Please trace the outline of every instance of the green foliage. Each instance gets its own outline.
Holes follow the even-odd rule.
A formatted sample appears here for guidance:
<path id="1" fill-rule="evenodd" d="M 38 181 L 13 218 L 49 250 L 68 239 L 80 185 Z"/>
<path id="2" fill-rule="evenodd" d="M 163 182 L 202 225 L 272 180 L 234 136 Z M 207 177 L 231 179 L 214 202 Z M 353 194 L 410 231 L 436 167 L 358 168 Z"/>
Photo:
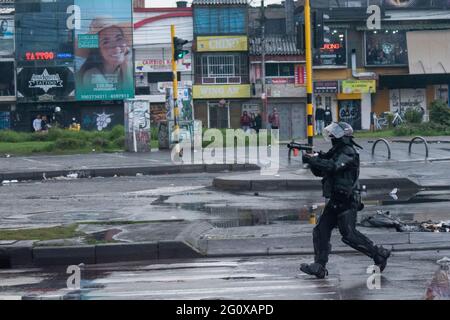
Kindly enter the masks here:
<path id="1" fill-rule="evenodd" d="M 423 114 L 420 112 L 416 110 L 412 109 L 408 109 L 405 114 L 405 120 L 409 123 L 415 124 L 419 124 L 423 122 Z"/>
<path id="2" fill-rule="evenodd" d="M 0 130 L 0 142 L 8 142 L 15 143 L 22 142 L 26 142 L 31 140 L 31 134 L 26 133 L 22 132 L 17 132 L 9 130 Z"/>
<path id="3" fill-rule="evenodd" d="M 433 122 L 427 122 L 429 123 L 413 124 L 406 124 L 396 127 L 394 131 L 395 136 L 441 136 L 450 135 L 450 127 L 448 126 Z"/>
<path id="4" fill-rule="evenodd" d="M 450 109 L 446 103 L 440 100 L 433 101 L 430 107 L 430 120 L 431 122 L 447 126 L 450 126 Z"/>
<path id="5" fill-rule="evenodd" d="M 106 148 L 110 145 L 110 141 L 102 137 L 95 137 L 92 141 L 91 143 L 93 147 L 102 148 Z"/>
<path id="6" fill-rule="evenodd" d="M 113 141 L 113 145 L 118 148 L 123 149 L 125 148 L 125 137 L 123 136 L 121 137 L 119 137 L 114 140 Z"/>
<path id="7" fill-rule="evenodd" d="M 125 129 L 123 125 L 116 125 L 109 133 L 109 139 L 111 140 L 115 140 L 119 138 L 124 137 L 125 133 Z"/>
<path id="8" fill-rule="evenodd" d="M 87 143 L 85 140 L 70 138 L 60 138 L 55 141 L 54 146 L 56 149 L 65 150 L 70 150 L 77 149 L 85 147 Z"/>

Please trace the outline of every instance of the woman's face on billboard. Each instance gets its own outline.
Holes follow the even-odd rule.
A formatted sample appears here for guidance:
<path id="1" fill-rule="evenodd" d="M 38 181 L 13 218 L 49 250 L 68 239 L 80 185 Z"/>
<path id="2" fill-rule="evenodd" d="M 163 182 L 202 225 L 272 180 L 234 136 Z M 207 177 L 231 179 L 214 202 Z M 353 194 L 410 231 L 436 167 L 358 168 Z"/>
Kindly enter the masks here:
<path id="1" fill-rule="evenodd" d="M 127 46 L 126 41 L 121 29 L 117 27 L 111 27 L 101 31 L 99 34 L 99 42 L 100 50 L 103 60 L 105 64 L 111 67 L 117 67 L 125 61 L 127 52 Z"/>

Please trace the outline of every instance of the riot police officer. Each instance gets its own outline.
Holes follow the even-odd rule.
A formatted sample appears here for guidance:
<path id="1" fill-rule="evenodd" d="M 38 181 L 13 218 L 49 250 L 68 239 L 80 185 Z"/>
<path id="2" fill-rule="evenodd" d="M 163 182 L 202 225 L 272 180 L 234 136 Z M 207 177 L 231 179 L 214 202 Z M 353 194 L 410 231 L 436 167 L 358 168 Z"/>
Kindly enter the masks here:
<path id="1" fill-rule="evenodd" d="M 300 270 L 305 273 L 320 278 L 325 278 L 328 274 L 326 267 L 331 249 L 330 240 L 333 228 L 338 227 L 344 243 L 373 259 L 375 264 L 383 271 L 391 252 L 383 247 L 377 247 L 364 235 L 356 229 L 357 212 L 362 210 L 364 206 L 361 201 L 359 180 L 360 166 L 359 154 L 356 148 L 363 149 L 353 141 L 353 128 L 347 123 L 333 123 L 325 128 L 323 132 L 324 136 L 327 140 L 331 139 L 333 147 L 329 152 L 317 154 L 304 154 L 303 162 L 309 165 L 313 174 L 323 178 L 323 196 L 329 200 L 319 221 L 313 232 L 313 240 L 315 256 L 315 261 L 311 264 L 302 264 Z"/>

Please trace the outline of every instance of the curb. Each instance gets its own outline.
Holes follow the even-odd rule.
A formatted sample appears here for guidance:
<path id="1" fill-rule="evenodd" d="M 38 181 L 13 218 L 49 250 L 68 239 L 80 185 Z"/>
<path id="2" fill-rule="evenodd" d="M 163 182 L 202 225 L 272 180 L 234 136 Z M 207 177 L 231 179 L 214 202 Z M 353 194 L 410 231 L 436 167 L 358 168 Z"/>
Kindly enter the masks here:
<path id="1" fill-rule="evenodd" d="M 188 259 L 205 257 L 195 248 L 183 241 L 163 241 L 143 243 L 89 245 L 84 246 L 62 247 L 32 247 L 32 241 L 21 241 L 12 245 L 0 246 L 0 269 L 6 269 L 21 266 L 54 266 L 88 264 L 116 263 L 120 262 L 162 260 L 169 259 Z"/>
<path id="2" fill-rule="evenodd" d="M 110 177 L 119 176 L 135 176 L 139 174 L 146 175 L 161 175 L 176 174 L 199 173 L 209 173 L 229 171 L 233 172 L 261 170 L 259 166 L 250 164 L 230 164 L 202 165 L 180 165 L 136 167 L 112 168 L 88 169 L 56 170 L 46 171 L 18 172 L 0 173 L 0 181 L 9 180 L 27 181 L 39 180 L 48 179 L 67 176 L 71 174 L 78 174 L 78 178 Z"/>
<path id="3" fill-rule="evenodd" d="M 177 259 L 218 258 L 252 256 L 308 255 L 314 255 L 311 235 L 295 237 L 275 238 L 266 238 L 211 240 L 199 240 L 195 247 L 184 241 L 173 240 L 143 243 L 115 244 L 106 244 L 91 246 L 57 247 L 32 247 L 32 241 L 20 241 L 14 244 L 0 246 L 0 269 L 19 267 L 64 266 L 84 264 L 96 264 L 149 261 Z M 420 233 L 397 233 L 393 232 L 388 234 L 369 234 L 370 238 L 375 242 L 389 248 L 394 252 L 399 252 L 441 250 L 450 250 L 450 234 Z M 355 250 L 342 244 L 338 235 L 332 235 L 333 254 L 357 253 Z M 243 242 L 250 244 L 250 248 L 245 249 Z M 204 224 L 197 231 L 208 228 Z"/>
<path id="4" fill-rule="evenodd" d="M 247 191 L 264 191 L 287 190 L 297 190 L 301 191 L 310 190 L 322 190 L 322 184 L 320 180 L 273 179 L 261 180 L 236 180 L 225 178 L 219 178 L 221 177 L 213 179 L 213 187 L 217 189 L 228 191 L 244 190 Z M 379 189 L 383 189 L 385 188 L 390 189 L 394 185 L 399 188 L 406 189 L 418 189 L 421 187 L 408 178 L 394 178 L 392 179 L 360 179 L 360 183 L 367 186 L 368 188 Z"/>

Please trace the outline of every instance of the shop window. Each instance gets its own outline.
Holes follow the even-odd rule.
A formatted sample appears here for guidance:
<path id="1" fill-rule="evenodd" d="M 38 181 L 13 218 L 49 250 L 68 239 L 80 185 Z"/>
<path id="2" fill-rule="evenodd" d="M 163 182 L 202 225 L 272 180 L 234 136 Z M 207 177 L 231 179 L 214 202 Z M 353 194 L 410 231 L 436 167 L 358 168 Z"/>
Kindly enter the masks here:
<path id="1" fill-rule="evenodd" d="M 0 130 L 3 130 L 10 129 L 10 112 L 4 112 L 0 111 Z"/>
<path id="2" fill-rule="evenodd" d="M 0 75 L 2 75 L 0 78 L 0 96 L 4 97 L 7 96 L 15 96 L 15 85 L 14 66 L 14 62 L 10 61 L 0 61 Z"/>
<path id="3" fill-rule="evenodd" d="M 378 31 L 366 32 L 366 65 L 371 66 L 389 66 L 408 65 L 408 55 L 406 39 L 406 32 L 397 30 L 386 30 L 382 31 Z"/>
<path id="4" fill-rule="evenodd" d="M 314 53 L 313 60 L 314 66 L 336 66 L 340 67 L 347 66 L 347 59 L 346 36 L 346 30 L 342 29 L 331 29 L 330 39 L 330 43 L 326 43 L 323 47 L 318 49 L 314 49 Z"/>

